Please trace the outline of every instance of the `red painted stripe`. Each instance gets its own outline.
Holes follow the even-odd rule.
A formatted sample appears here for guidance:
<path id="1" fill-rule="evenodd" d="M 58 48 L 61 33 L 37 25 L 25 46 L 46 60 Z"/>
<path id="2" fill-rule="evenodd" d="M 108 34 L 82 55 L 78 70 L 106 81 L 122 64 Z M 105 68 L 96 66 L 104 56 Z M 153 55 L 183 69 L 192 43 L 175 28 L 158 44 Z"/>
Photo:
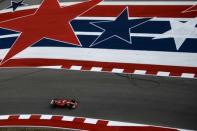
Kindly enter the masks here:
<path id="1" fill-rule="evenodd" d="M 41 115 L 31 115 L 30 119 L 35 120 L 36 120 L 40 119 Z"/>
<path id="2" fill-rule="evenodd" d="M 109 121 L 99 120 L 98 120 L 96 124 L 100 126 L 102 125 L 103 126 L 107 126 L 108 122 Z"/>
<path id="3" fill-rule="evenodd" d="M 29 67 L 48 66 L 55 66 L 59 65 L 64 67 L 68 65 L 78 65 L 88 67 L 103 67 L 102 71 L 112 71 L 113 68 L 124 69 L 124 73 L 129 73 L 134 71 L 135 70 L 146 70 L 149 72 L 155 72 L 155 73 L 159 71 L 170 72 L 179 74 L 184 73 L 188 73 L 197 74 L 197 67 L 184 67 L 174 66 L 168 65 L 170 66 L 158 65 L 153 65 L 141 64 L 123 63 L 115 63 L 105 62 L 87 61 L 81 61 L 67 60 L 49 59 L 13 59 L 2 65 L 0 65 L 0 67 Z"/>
<path id="4" fill-rule="evenodd" d="M 112 68 L 102 66 L 100 67 L 104 67 L 102 69 L 102 71 L 107 72 L 111 72 L 113 68 L 111 67 Z"/>
<path id="5" fill-rule="evenodd" d="M 183 73 L 177 72 L 170 72 L 169 76 L 181 76 L 182 74 Z"/>
<path id="6" fill-rule="evenodd" d="M 9 119 L 11 120 L 15 120 L 19 119 L 19 115 L 12 115 L 14 116 L 9 116 L 8 120 Z"/>
<path id="7" fill-rule="evenodd" d="M 62 68 L 66 69 L 70 69 L 72 65 L 68 64 L 67 65 L 63 65 Z"/>
<path id="8" fill-rule="evenodd" d="M 129 11 L 130 17 L 162 17 L 181 18 L 193 18 L 197 16 L 197 11 L 195 11 L 184 13 L 180 13 L 183 11 L 187 9 L 193 5 L 186 5 L 151 5 L 137 5 L 133 6 L 127 6 L 129 7 Z M 122 10 L 127 7 L 123 5 L 99 5 L 101 6 L 96 6 L 96 7 L 83 14 L 82 16 L 89 17 L 117 17 L 122 11 Z M 0 14 L 0 22 L 11 19 L 15 18 L 32 14 L 37 10 L 35 9 L 28 9 L 30 10 L 25 10 L 14 12 L 4 13 Z"/>
<path id="9" fill-rule="evenodd" d="M 73 122 L 84 123 L 85 119 L 86 118 L 75 118 L 73 121 Z"/>
<path id="10" fill-rule="evenodd" d="M 51 120 L 56 120 L 54 121 L 62 120 L 63 116 L 52 116 Z"/>
<path id="11" fill-rule="evenodd" d="M 135 70 L 133 69 L 124 69 L 123 73 L 134 73 Z"/>
<path id="12" fill-rule="evenodd" d="M 88 66 L 84 66 L 80 69 L 86 71 L 87 69 L 87 71 L 91 70 L 92 67 Z"/>
<path id="13" fill-rule="evenodd" d="M 127 6 L 129 7 L 129 11 L 130 17 L 164 17 L 181 18 L 193 18 L 197 16 L 197 10 L 196 12 L 180 13 L 183 11 L 187 9 L 192 6 L 184 5 L 175 6 L 169 5 L 137 5 L 133 6 Z M 96 17 L 115 17 L 119 15 L 123 10 L 123 9 L 127 7 L 122 5 L 112 6 L 108 5 L 105 5 L 101 6 L 97 6 L 83 15 L 84 16 L 89 17 L 93 16 L 92 17 L 98 16 Z"/>
<path id="14" fill-rule="evenodd" d="M 197 79 L 197 72 L 194 77 L 196 77 Z"/>
<path id="15" fill-rule="evenodd" d="M 14 12 L 4 13 L 0 14 L 0 22 L 7 20 L 12 19 L 19 17 L 28 15 L 32 14 L 37 10 L 33 9 L 29 9 L 27 10 L 17 11 L 13 13 Z"/>
<path id="16" fill-rule="evenodd" d="M 153 70 L 147 70 L 146 73 L 148 75 L 156 75 L 158 72 L 159 71 Z"/>

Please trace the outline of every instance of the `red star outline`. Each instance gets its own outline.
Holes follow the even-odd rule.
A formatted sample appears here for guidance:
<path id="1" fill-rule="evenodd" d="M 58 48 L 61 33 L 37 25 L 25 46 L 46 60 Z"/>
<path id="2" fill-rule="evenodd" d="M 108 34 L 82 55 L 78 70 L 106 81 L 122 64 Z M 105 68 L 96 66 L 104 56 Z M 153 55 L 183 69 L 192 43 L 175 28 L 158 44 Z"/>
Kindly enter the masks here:
<path id="1" fill-rule="evenodd" d="M 74 30 L 71 24 L 70 23 L 73 19 L 85 13 L 96 6 L 99 3 L 104 0 L 91 0 L 80 3 L 77 4 L 64 7 L 61 7 L 59 1 L 57 0 L 43 0 L 40 6 L 35 12 L 35 13 L 28 15 L 1 22 L 0 23 L 0 28 L 2 28 L 12 30 L 17 32 L 21 32 L 20 34 L 1 62 L 1 65 L 5 63 L 13 57 L 27 48 L 30 47 L 41 40 L 45 38 L 73 45 L 80 46 L 81 46 L 81 44 L 78 38 L 74 32 Z M 35 28 L 37 32 L 35 34 L 34 31 L 34 26 Z M 38 24 L 38 26 L 36 25 L 32 25 L 34 24 Z"/>

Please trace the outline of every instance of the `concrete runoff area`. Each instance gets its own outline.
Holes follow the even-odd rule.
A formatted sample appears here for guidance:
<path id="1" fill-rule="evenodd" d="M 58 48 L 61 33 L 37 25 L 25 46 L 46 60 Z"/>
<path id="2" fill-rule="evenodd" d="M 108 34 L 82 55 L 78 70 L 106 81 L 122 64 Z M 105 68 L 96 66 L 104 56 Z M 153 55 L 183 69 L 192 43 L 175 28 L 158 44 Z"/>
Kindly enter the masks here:
<path id="1" fill-rule="evenodd" d="M 130 76 L 115 74 L 103 73 L 85 72 L 47 69 L 0 69 L 0 115 L 11 114 L 46 114 L 63 115 L 85 117 L 118 121 L 165 126 L 197 130 L 196 120 L 197 122 L 197 106 L 196 102 L 197 98 L 197 80 L 195 79 L 167 78 L 163 77 L 139 76 Z M 79 100 L 79 107 L 75 110 L 52 108 L 50 106 L 50 100 L 54 98 L 73 98 Z"/>

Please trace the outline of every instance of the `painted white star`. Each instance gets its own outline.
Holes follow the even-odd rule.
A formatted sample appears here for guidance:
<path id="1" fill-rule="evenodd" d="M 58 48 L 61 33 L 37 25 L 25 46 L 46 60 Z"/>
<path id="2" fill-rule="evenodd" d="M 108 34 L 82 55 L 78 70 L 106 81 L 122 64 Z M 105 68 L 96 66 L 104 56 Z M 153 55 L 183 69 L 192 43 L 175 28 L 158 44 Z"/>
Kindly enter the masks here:
<path id="1" fill-rule="evenodd" d="M 171 20 L 169 21 L 171 26 L 171 29 L 153 38 L 154 39 L 161 39 L 170 38 L 174 38 L 175 46 L 176 44 L 176 48 L 178 51 L 187 38 L 196 38 L 197 40 L 197 27 L 196 29 L 197 21 L 197 17 L 191 19 L 186 22 L 181 22 L 173 19 L 169 19 Z"/>

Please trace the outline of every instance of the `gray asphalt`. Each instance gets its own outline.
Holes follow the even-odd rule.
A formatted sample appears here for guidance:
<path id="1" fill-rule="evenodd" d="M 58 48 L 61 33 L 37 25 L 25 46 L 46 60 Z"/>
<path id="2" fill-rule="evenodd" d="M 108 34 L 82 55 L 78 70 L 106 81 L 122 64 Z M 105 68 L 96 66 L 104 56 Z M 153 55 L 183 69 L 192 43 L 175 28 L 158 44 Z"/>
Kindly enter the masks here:
<path id="1" fill-rule="evenodd" d="M 197 106 L 196 102 L 197 98 L 197 80 L 191 79 L 170 78 L 156 77 L 132 76 L 131 78 L 114 74 L 101 73 L 83 72 L 59 70 L 41 69 L 0 69 L 0 115 L 7 114 L 33 114 L 31 113 L 40 114 L 53 114 L 77 116 L 112 120 L 128 122 L 132 122 L 146 124 L 150 124 L 162 126 L 167 126 L 180 128 L 193 129 L 197 130 Z M 65 98 L 74 98 L 78 100 L 80 104 L 78 109 L 74 110 L 62 109 L 51 109 L 49 103 L 52 98 Z"/>

